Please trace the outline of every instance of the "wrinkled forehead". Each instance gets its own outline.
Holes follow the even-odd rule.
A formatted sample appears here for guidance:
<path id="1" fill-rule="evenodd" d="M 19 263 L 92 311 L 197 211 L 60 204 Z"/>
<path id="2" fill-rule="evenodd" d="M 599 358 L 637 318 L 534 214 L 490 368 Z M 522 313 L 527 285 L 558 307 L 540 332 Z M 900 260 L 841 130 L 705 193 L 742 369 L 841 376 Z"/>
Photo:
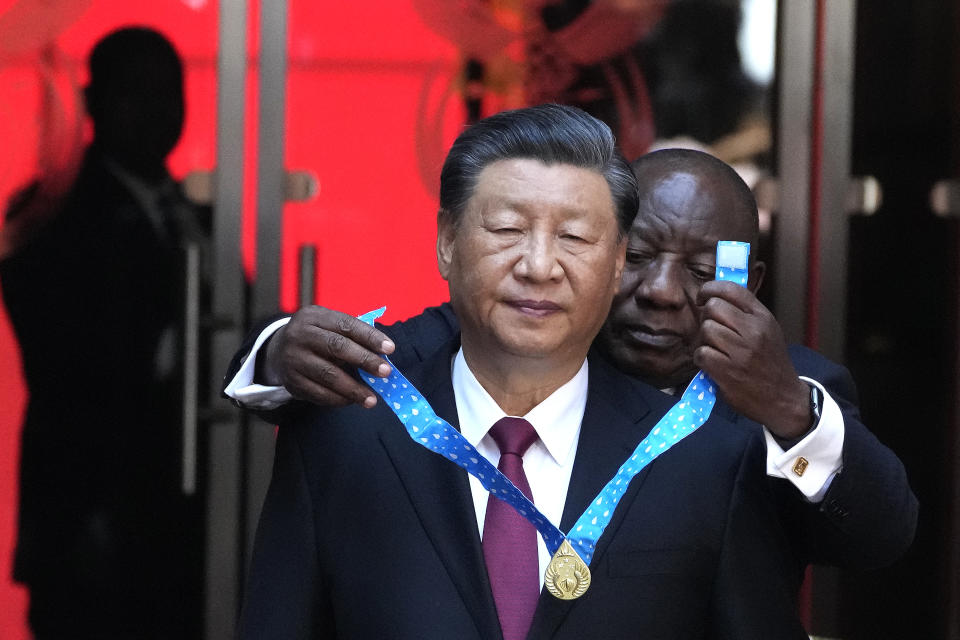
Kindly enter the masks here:
<path id="1" fill-rule="evenodd" d="M 601 171 L 563 162 L 547 163 L 535 158 L 518 157 L 497 160 L 486 165 L 478 176 L 466 204 L 467 211 L 494 207 L 513 210 L 519 213 L 529 213 L 547 209 L 566 212 L 569 217 L 586 214 L 607 218 L 616 223 L 616 204 L 605 177 Z"/>
<path id="2" fill-rule="evenodd" d="M 630 233 L 630 240 L 675 251 L 692 252 L 710 251 L 721 240 L 755 241 L 755 225 L 752 212 L 746 210 L 733 189 L 718 180 L 691 172 L 673 171 L 642 179 L 640 185 L 640 206 Z"/>

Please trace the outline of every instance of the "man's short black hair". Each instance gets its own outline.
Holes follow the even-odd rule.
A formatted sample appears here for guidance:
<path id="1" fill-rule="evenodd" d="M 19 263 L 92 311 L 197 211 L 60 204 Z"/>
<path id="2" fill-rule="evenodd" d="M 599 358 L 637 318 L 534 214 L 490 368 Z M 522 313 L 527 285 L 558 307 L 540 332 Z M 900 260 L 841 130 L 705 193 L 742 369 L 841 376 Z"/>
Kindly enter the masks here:
<path id="1" fill-rule="evenodd" d="M 124 86 L 134 82 L 144 86 L 160 83 L 162 90 L 182 85 L 183 68 L 181 60 L 172 43 L 161 33 L 148 27 L 133 26 L 120 28 L 109 33 L 96 43 L 89 57 L 90 84 L 105 90 L 124 90 Z"/>
<path id="2" fill-rule="evenodd" d="M 553 104 L 544 105 L 502 112 L 486 118 L 471 126 L 458 136 L 446 158 L 441 173 L 440 200 L 441 214 L 449 216 L 455 224 L 459 221 L 474 190 L 478 177 L 485 167 L 500 160 L 517 159 L 537 160 L 547 165 L 566 164 L 596 171 L 605 178 L 611 193 L 621 236 L 629 231 L 639 206 L 636 179 L 629 165 L 616 147 L 614 135 L 606 124 L 575 107 Z"/>

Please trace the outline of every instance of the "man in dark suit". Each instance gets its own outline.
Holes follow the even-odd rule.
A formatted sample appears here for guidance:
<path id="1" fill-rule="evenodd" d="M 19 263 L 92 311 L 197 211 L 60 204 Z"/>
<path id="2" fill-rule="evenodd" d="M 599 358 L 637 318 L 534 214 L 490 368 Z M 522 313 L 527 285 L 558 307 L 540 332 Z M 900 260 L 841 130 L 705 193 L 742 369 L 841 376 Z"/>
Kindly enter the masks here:
<path id="1" fill-rule="evenodd" d="M 775 318 L 754 296 L 763 279 L 764 264 L 752 260 L 748 288 L 712 280 L 716 241 L 725 238 L 757 243 L 757 209 L 748 188 L 730 167 L 704 153 L 669 149 L 647 155 L 633 164 L 640 183 L 640 209 L 630 232 L 623 279 L 597 346 L 621 370 L 662 389 L 681 390 L 700 366 L 716 380 L 722 392 L 715 413 L 762 434 L 768 448 L 766 471 L 792 548 L 801 564 L 816 562 L 848 567 L 868 567 L 886 565 L 901 556 L 912 540 L 918 507 L 899 459 L 867 430 L 860 419 L 855 384 L 844 368 L 799 345 L 787 345 Z M 267 330 L 241 347 L 231 369 L 229 392 L 260 407 L 283 406 L 288 413 L 297 411 L 298 403 L 280 404 L 293 397 L 325 406 L 350 402 L 373 406 L 372 393 L 347 372 L 358 366 L 372 373 L 387 364 L 375 354 L 387 352 L 400 369 L 426 358 L 457 332 L 457 317 L 447 303 L 379 332 L 345 315 L 318 307 L 304 308 L 270 340 Z M 258 381 L 284 386 L 245 394 L 256 368 Z M 247 358 L 253 346 L 266 340 L 263 357 Z"/>
<path id="2" fill-rule="evenodd" d="M 200 563 L 188 542 L 194 534 L 183 526 L 192 506 L 179 492 L 180 437 L 176 379 L 176 324 L 180 305 L 178 249 L 185 242 L 203 242 L 202 223 L 167 171 L 164 161 L 180 137 L 184 114 L 182 65 L 171 43 L 159 33 L 140 27 L 115 31 L 98 42 L 90 55 L 90 83 L 84 92 L 95 135 L 72 188 L 54 212 L 0 266 L 4 298 L 21 350 L 29 397 L 22 434 L 19 519 L 13 577 L 30 589 L 30 626 L 36 638 L 181 638 L 190 636 L 189 583 L 200 581 L 192 572 Z M 24 210 L 10 209 L 8 220 Z"/>
<path id="3" fill-rule="evenodd" d="M 358 406 L 322 411 L 305 408 L 289 413 L 280 430 L 274 473 L 258 531 L 240 630 L 243 638 L 347 637 L 498 638 L 546 637 L 745 638 L 805 638 L 794 612 L 799 568 L 787 544 L 767 484 L 753 480 L 764 475 L 766 456 L 761 432 L 714 418 L 638 474 L 614 512 L 591 564 L 593 581 L 586 594 L 571 603 L 537 591 L 549 555 L 538 549 L 532 583 L 521 582 L 532 553 L 525 530 L 514 529 L 508 546 L 517 584 L 506 591 L 488 547 L 499 534 L 495 505 L 459 467 L 426 450 L 404 432 L 385 401 L 369 412 Z M 442 173 L 437 256 L 462 328 L 458 338 L 406 372 L 426 399 L 494 464 L 518 455 L 535 505 L 560 528 L 568 529 L 672 404 L 673 398 L 615 371 L 599 353 L 587 354 L 619 287 L 630 223 L 637 209 L 636 185 L 606 126 L 574 109 L 550 105 L 496 115 L 465 131 L 451 149 Z M 533 444 L 517 453 L 500 442 L 505 415 L 509 429 L 530 429 Z M 533 607 L 513 606 L 530 598 Z"/>

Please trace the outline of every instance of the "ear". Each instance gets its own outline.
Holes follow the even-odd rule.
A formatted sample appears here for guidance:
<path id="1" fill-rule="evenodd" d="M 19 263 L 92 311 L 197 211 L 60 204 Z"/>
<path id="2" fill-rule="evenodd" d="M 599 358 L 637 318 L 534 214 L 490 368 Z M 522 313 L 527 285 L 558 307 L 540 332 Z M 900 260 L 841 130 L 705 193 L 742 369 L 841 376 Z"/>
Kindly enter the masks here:
<path id="1" fill-rule="evenodd" d="M 756 294 L 762 283 L 766 269 L 765 263 L 761 261 L 754 261 L 749 268 L 748 288 L 752 293 Z"/>
<path id="2" fill-rule="evenodd" d="M 452 266 L 454 255 L 454 248 L 456 231 L 454 222 L 451 215 L 442 209 L 438 212 L 437 219 L 437 244 L 436 248 L 438 268 L 441 276 L 444 280 L 449 280 L 449 276 Z"/>

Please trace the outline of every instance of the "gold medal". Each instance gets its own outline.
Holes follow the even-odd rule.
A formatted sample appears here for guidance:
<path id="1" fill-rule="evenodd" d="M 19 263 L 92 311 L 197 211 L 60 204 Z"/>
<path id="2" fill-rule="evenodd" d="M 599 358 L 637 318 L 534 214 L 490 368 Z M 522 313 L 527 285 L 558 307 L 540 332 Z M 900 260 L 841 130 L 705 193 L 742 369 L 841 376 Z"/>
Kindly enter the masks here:
<path id="1" fill-rule="evenodd" d="M 553 596 L 562 600 L 570 600 L 578 598 L 586 592 L 591 582 L 591 576 L 589 568 L 583 561 L 566 538 L 554 555 L 546 569 L 544 578 L 546 588 Z"/>

